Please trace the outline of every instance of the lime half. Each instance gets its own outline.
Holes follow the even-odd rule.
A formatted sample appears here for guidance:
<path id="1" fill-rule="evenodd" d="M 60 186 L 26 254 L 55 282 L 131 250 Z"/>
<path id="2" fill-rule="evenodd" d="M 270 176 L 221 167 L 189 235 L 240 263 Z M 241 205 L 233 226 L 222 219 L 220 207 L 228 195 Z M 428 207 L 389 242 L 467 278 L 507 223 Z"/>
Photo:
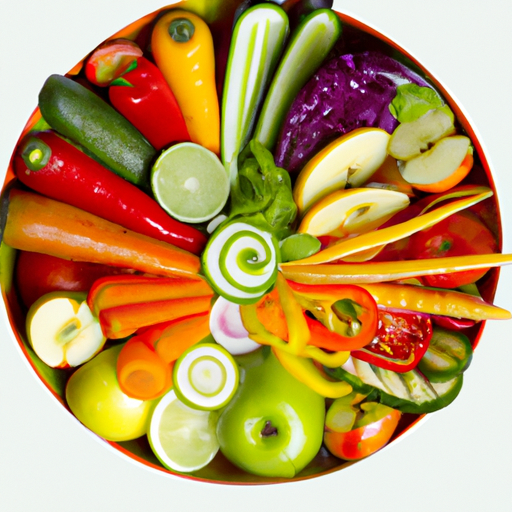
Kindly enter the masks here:
<path id="1" fill-rule="evenodd" d="M 219 445 L 216 434 L 216 425 L 219 413 L 193 409 L 184 404 L 177 398 L 175 392 L 171 390 L 161 398 L 152 415 L 148 436 L 150 444 L 156 456 L 165 467 L 172 470 L 186 473 L 198 470 L 207 465 L 214 457 L 219 449 Z"/>
<path id="2" fill-rule="evenodd" d="M 163 152 L 152 167 L 151 184 L 154 195 L 159 204 L 172 216 L 181 221 L 191 223 L 200 223 L 211 219 L 219 213 L 227 202 L 230 189 L 228 174 L 217 156 L 209 150 L 197 144 L 187 142 L 174 145 Z"/>

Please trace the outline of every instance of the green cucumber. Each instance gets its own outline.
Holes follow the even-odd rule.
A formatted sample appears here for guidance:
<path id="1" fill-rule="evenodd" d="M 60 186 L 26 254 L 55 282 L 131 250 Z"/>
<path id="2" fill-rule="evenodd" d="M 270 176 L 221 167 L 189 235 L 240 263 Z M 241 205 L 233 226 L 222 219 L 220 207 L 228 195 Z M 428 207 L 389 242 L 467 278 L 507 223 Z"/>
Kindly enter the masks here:
<path id="1" fill-rule="evenodd" d="M 110 169 L 130 182 L 144 189 L 149 189 L 149 170 L 156 151 L 135 127 L 126 119 L 102 99 L 82 85 L 69 78 L 59 75 L 51 75 L 44 84 L 39 95 L 39 108 L 44 119 L 53 129 L 65 137 L 82 146 Z"/>
<path id="2" fill-rule="evenodd" d="M 358 376 L 364 384 L 378 388 L 380 397 L 379 401 L 383 404 L 394 408 L 406 413 L 422 414 L 436 411 L 450 404 L 458 395 L 462 386 L 462 373 L 446 383 L 432 383 L 416 369 L 404 373 L 400 373 L 382 369 L 362 361 L 353 358 L 353 363 Z"/>
<path id="3" fill-rule="evenodd" d="M 222 104 L 221 147 L 222 160 L 233 182 L 236 178 L 238 155 L 249 141 L 255 121 L 255 117 L 283 49 L 289 29 L 288 17 L 283 9 L 275 5 L 267 4 L 259 4 L 245 11 L 237 21 L 234 29 L 228 57 Z"/>
<path id="4" fill-rule="evenodd" d="M 331 50 L 341 34 L 341 23 L 336 13 L 329 9 L 319 9 L 314 11 L 303 20 L 294 32 L 277 69 L 264 102 L 256 128 L 254 137 L 262 143 L 268 150 L 273 151 L 284 119 L 293 101 L 300 90 L 320 66 Z"/>

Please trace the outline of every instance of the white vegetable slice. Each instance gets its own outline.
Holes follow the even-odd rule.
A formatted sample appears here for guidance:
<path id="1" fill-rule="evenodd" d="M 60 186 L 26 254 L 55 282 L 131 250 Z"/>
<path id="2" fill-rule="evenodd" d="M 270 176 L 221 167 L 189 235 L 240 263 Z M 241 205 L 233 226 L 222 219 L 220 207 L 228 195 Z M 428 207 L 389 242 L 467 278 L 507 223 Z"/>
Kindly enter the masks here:
<path id="1" fill-rule="evenodd" d="M 229 402 L 238 388 L 239 380 L 239 372 L 237 364 L 227 350 L 218 345 L 211 343 L 202 343 L 192 347 L 183 353 L 175 364 L 173 372 L 173 383 L 176 394 L 181 401 L 192 408 L 203 410 L 212 410 L 219 409 Z"/>
<path id="2" fill-rule="evenodd" d="M 220 296 L 213 305 L 210 315 L 210 330 L 215 341 L 225 348 L 231 355 L 239 355 L 248 353 L 253 351 L 262 346 L 250 338 L 243 324 L 240 313 L 240 306 Z"/>

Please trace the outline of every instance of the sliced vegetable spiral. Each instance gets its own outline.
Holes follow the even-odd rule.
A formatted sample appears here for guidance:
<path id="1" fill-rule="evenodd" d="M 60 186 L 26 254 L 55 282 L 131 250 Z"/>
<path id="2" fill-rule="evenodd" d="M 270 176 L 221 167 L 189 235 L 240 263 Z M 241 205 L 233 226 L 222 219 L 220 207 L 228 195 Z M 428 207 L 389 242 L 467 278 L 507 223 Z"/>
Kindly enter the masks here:
<path id="1" fill-rule="evenodd" d="M 276 280 L 279 249 L 277 243 L 272 234 L 245 222 L 235 221 L 219 228 L 212 236 L 203 255 L 203 267 L 206 275 L 217 292 L 224 297 L 234 302 L 242 304 L 254 302 L 266 293 Z"/>

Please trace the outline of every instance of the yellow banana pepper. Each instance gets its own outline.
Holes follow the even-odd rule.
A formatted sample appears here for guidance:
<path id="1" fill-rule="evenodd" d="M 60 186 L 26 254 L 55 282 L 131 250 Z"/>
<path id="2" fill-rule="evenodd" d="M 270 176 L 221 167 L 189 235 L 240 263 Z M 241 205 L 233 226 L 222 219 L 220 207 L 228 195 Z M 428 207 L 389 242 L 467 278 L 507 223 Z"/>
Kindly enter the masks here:
<path id="1" fill-rule="evenodd" d="M 156 63 L 174 94 L 182 112 L 191 140 L 218 154 L 220 145 L 220 126 L 219 103 L 215 79 L 215 61 L 213 39 L 208 25 L 197 15 L 181 9 L 176 9 L 168 12 L 159 18 L 153 29 L 151 41 L 152 52 Z"/>

